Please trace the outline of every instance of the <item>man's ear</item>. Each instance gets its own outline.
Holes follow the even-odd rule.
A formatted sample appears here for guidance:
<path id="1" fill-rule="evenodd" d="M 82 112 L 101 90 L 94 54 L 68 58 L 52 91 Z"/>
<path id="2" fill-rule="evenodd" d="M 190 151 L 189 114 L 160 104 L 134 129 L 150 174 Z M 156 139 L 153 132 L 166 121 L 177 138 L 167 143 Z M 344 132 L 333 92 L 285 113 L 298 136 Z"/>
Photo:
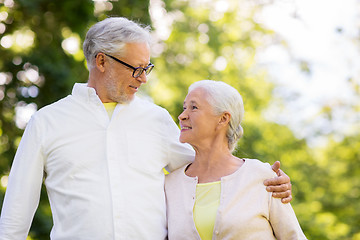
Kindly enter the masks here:
<path id="1" fill-rule="evenodd" d="M 96 66 L 97 69 L 101 72 L 105 72 L 105 54 L 101 53 L 98 53 L 95 60 Z"/>

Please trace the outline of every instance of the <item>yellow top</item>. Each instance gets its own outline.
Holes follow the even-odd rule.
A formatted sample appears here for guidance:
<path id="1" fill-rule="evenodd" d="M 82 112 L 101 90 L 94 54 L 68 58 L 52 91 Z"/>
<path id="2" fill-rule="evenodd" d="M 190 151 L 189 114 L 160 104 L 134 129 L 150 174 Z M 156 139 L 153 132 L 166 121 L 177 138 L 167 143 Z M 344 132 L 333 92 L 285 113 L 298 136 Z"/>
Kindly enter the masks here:
<path id="1" fill-rule="evenodd" d="M 116 102 L 111 102 L 107 103 L 103 103 L 104 106 L 107 112 L 110 119 L 111 119 L 111 117 L 115 108 L 117 104 Z"/>
<path id="2" fill-rule="evenodd" d="M 204 183 L 197 184 L 196 193 L 195 206 L 194 204 L 193 214 L 195 225 L 200 236 L 202 240 L 211 240 L 212 238 L 215 222 L 217 211 L 220 203 L 221 185 L 221 181 L 216 182 Z"/>

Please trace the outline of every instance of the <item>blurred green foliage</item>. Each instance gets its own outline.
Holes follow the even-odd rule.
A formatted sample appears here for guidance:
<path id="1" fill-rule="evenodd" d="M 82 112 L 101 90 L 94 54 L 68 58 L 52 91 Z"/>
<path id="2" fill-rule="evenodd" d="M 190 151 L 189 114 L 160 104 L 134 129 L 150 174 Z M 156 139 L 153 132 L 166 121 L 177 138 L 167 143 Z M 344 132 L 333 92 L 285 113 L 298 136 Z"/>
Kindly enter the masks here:
<path id="1" fill-rule="evenodd" d="M 182 103 L 189 85 L 195 81 L 206 79 L 222 80 L 237 88 L 244 98 L 246 114 L 244 124 L 245 134 L 235 153 L 239 157 L 255 158 L 272 163 L 277 160 L 281 161 L 283 170 L 291 177 L 294 199 L 292 203 L 302 228 L 309 239 L 360 239 L 360 207 L 359 203 L 360 191 L 360 136 L 349 136 L 340 141 L 331 140 L 326 147 L 313 149 L 308 147 L 305 140 L 296 139 L 288 127 L 267 121 L 262 114 L 272 99 L 273 87 L 266 72 L 256 66 L 256 52 L 272 43 L 273 33 L 256 22 L 256 14 L 262 7 L 261 3 L 254 4 L 250 1 L 226 1 L 230 4 L 225 11 L 215 5 L 217 1 L 207 1 L 206 5 L 197 1 L 179 1 L 175 0 L 153 1 L 151 7 L 148 1 L 143 0 L 101 1 L 79 0 L 75 1 L 27 0 L 0 0 L 0 30 L 5 27 L 0 39 L 0 201 L 4 196 L 6 177 L 23 131 L 23 125 L 15 121 L 20 115 L 19 109 L 34 106 L 40 108 L 69 94 L 74 83 L 87 81 L 87 71 L 81 49 L 81 43 L 88 29 L 92 24 L 109 16 L 123 16 L 153 26 L 155 39 L 152 62 L 157 66 L 149 77 L 149 82 L 143 90 L 144 94 L 151 96 L 154 102 L 168 109 L 175 121 L 182 108 Z M 48 239 L 52 223 L 51 213 L 44 189 L 38 211 L 34 219 L 30 234 L 31 239 Z M 65 45 L 69 39 L 76 45 Z"/>

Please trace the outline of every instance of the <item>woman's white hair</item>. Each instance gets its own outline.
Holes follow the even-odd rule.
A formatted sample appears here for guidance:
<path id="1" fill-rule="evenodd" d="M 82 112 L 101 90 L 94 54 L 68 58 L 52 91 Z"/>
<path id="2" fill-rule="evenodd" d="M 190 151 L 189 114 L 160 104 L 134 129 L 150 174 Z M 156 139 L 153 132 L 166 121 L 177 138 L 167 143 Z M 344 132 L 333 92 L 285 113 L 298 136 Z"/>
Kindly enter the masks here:
<path id="1" fill-rule="evenodd" d="M 213 108 L 215 114 L 219 115 L 225 112 L 229 112 L 231 116 L 229 123 L 229 127 L 226 136 L 228 140 L 228 146 L 231 152 L 235 149 L 237 141 L 242 137 L 243 133 L 243 129 L 241 125 L 242 120 L 244 115 L 244 106 L 242 98 L 240 94 L 236 89 L 229 85 L 225 83 L 220 81 L 207 80 L 204 80 L 193 83 L 189 88 L 188 93 L 197 88 L 203 88 L 206 92 L 206 99 Z"/>
<path id="2" fill-rule="evenodd" d="M 126 43 L 147 43 L 151 46 L 151 40 L 150 27 L 141 25 L 122 17 L 110 17 L 93 25 L 89 30 L 86 35 L 83 45 L 83 51 L 87 62 L 89 70 L 94 62 L 96 56 L 99 52 L 103 52 L 109 54 L 120 54 L 120 55 L 124 53 L 124 47 Z"/>

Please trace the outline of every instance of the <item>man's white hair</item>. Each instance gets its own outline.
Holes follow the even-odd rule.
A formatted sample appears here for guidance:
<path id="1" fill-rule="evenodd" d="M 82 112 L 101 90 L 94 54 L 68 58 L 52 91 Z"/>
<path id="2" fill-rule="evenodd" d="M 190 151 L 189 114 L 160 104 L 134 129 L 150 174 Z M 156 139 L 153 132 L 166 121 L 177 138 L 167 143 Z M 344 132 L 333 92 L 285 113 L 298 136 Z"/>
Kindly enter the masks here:
<path id="1" fill-rule="evenodd" d="M 147 43 L 151 46 L 151 41 L 150 26 L 143 26 L 132 21 L 126 18 L 120 17 L 110 17 L 93 25 L 89 30 L 86 35 L 83 45 L 83 50 L 87 63 L 89 69 L 91 68 L 97 54 L 100 52 L 106 53 L 111 55 L 114 54 L 124 54 L 124 47 L 126 43 Z"/>

